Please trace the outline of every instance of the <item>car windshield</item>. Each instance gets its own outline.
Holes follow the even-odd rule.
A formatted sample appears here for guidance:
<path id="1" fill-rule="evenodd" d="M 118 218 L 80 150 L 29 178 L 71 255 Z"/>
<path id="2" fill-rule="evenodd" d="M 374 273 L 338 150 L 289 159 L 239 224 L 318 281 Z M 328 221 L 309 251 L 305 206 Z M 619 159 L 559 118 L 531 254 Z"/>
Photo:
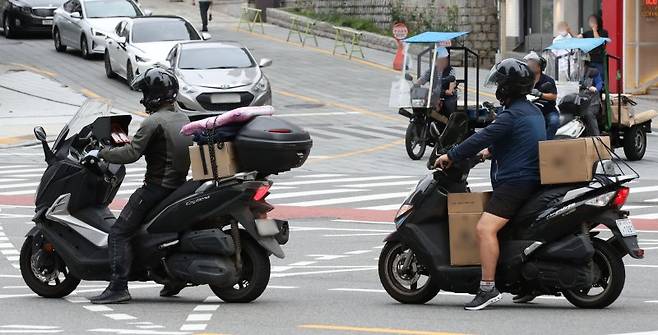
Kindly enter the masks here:
<path id="1" fill-rule="evenodd" d="M 234 47 L 224 47 L 208 48 L 205 47 L 201 48 L 183 48 L 180 57 L 178 67 L 183 70 L 206 69 L 222 69 L 245 68 L 255 67 L 256 65 L 253 59 L 249 54 L 246 49 Z"/>
<path id="2" fill-rule="evenodd" d="M 162 41 L 200 40 L 200 38 L 198 34 L 192 26 L 186 22 L 180 19 L 160 20 L 162 19 L 153 20 L 149 19 L 141 22 L 135 22 L 132 28 L 133 33 L 132 38 L 132 43 L 144 43 Z"/>
<path id="3" fill-rule="evenodd" d="M 112 106 L 102 101 L 89 99 L 80 107 L 76 113 L 61 131 L 57 139 L 56 139 L 54 147 L 57 148 L 60 143 L 70 138 L 81 131 L 83 127 L 92 123 L 99 117 L 115 115 L 112 111 Z"/>
<path id="4" fill-rule="evenodd" d="M 129 1 L 121 0 L 95 0 L 85 2 L 86 14 L 88 18 L 96 18 L 119 17 L 129 17 L 142 16 L 142 14 L 138 7 Z"/>

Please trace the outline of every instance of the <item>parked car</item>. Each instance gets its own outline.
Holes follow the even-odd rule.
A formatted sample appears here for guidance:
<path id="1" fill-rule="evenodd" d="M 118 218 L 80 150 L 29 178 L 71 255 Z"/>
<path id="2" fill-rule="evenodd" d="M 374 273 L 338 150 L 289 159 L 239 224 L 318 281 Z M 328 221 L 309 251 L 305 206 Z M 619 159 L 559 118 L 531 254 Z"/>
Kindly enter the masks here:
<path id="1" fill-rule="evenodd" d="M 164 63 L 168 53 L 176 44 L 182 41 L 209 39 L 210 35 L 206 33 L 200 34 L 190 22 L 180 16 L 145 16 L 122 20 L 117 24 L 113 32 L 106 37 L 106 48 L 104 52 L 106 74 L 110 79 L 118 75 L 124 78 L 130 83 L 135 75 L 142 73 L 147 69 L 159 63 Z"/>
<path id="2" fill-rule="evenodd" d="M 192 116 L 197 115 L 218 114 L 238 107 L 270 105 L 272 101 L 271 87 L 268 79 L 260 68 L 273 64 L 271 60 L 263 59 L 257 64 L 249 50 L 239 42 L 225 41 L 181 42 L 173 48 L 167 57 L 166 65 L 173 70 L 179 82 L 180 88 L 176 105 L 177 109 Z"/>
<path id="3" fill-rule="evenodd" d="M 26 32 L 50 32 L 52 28 L 54 12 L 65 0 L 0 0 L 0 25 L 3 29 L 4 34 L 6 38 L 15 38 L 17 33 Z"/>
<path id="4" fill-rule="evenodd" d="M 137 3 L 132 0 L 68 0 L 59 8 L 55 11 L 52 30 L 55 49 L 61 53 L 69 47 L 81 50 L 82 56 L 88 58 L 95 54 L 103 54 L 105 50 L 105 38 L 116 26 L 120 21 L 128 17 L 137 17 L 147 15 L 149 11 L 143 11 Z"/>

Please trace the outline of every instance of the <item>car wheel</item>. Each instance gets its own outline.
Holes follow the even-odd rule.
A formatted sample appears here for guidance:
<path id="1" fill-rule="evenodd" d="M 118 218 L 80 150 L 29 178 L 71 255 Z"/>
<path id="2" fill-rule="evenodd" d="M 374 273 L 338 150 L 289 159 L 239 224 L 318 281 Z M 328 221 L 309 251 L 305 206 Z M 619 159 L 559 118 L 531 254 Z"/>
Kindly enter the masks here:
<path id="1" fill-rule="evenodd" d="M 3 19 L 3 26 L 4 34 L 6 38 L 11 39 L 16 37 L 16 33 L 15 33 L 11 23 L 11 19 L 8 14 L 5 14 L 5 15 Z"/>
<path id="2" fill-rule="evenodd" d="M 111 64 L 110 56 L 108 51 L 106 50 L 105 49 L 104 58 L 105 72 L 107 77 L 111 79 L 112 79 L 116 77 L 116 73 L 113 70 Z"/>
<path id="3" fill-rule="evenodd" d="M 131 84 L 134 78 L 134 74 L 132 65 L 130 61 L 130 59 L 127 63 L 126 70 L 126 79 L 127 83 L 131 90 L 133 90 Z"/>
<path id="4" fill-rule="evenodd" d="M 62 52 L 66 51 L 67 47 L 67 46 L 62 44 L 61 39 L 60 33 L 58 29 L 54 29 L 53 33 L 53 37 L 55 48 L 57 52 Z"/>
<path id="5" fill-rule="evenodd" d="M 80 44 L 80 48 L 82 56 L 85 59 L 89 59 L 91 58 L 91 54 L 89 50 L 88 43 L 86 38 L 83 34 L 81 37 Z"/>

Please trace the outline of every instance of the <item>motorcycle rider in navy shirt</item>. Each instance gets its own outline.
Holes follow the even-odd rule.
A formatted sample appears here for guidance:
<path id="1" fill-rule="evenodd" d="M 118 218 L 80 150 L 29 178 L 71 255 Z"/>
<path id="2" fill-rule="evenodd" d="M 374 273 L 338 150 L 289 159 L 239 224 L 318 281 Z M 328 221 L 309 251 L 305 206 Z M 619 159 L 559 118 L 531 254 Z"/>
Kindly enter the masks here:
<path id="1" fill-rule="evenodd" d="M 545 119 L 546 125 L 547 139 L 552 141 L 558 129 L 560 124 L 559 113 L 556 106 L 557 94 L 557 87 L 554 79 L 544 73 L 547 63 L 546 59 L 534 52 L 527 54 L 524 58 L 534 75 L 534 86 L 530 94 L 538 98 L 536 102 L 540 107 Z"/>
<path id="2" fill-rule="evenodd" d="M 479 242 L 482 276 L 478 293 L 472 301 L 464 306 L 468 310 L 480 310 L 500 300 L 503 295 L 495 288 L 495 276 L 499 253 L 497 234 L 516 213 L 529 197 L 537 191 L 540 185 L 538 147 L 538 142 L 546 139 L 546 130 L 544 118 L 539 108 L 526 99 L 526 95 L 530 93 L 534 85 L 534 75 L 526 63 L 515 59 L 505 59 L 493 67 L 486 81 L 489 85 L 497 85 L 496 96 L 504 108 L 497 116 L 495 121 L 437 159 L 434 167 L 446 169 L 450 167 L 453 161 L 459 161 L 479 154 L 492 158 L 491 173 L 493 193 L 477 226 L 477 236 Z"/>

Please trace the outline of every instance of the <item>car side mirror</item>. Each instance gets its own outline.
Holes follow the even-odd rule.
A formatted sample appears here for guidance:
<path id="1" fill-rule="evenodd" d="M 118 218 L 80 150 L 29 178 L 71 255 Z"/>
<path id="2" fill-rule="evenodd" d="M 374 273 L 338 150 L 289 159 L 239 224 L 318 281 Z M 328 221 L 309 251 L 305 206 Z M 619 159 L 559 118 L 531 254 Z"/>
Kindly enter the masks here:
<path id="1" fill-rule="evenodd" d="M 36 139 L 39 140 L 41 142 L 45 142 L 46 140 L 46 133 L 43 127 L 39 126 L 38 126 L 33 129 Z"/>
<path id="2" fill-rule="evenodd" d="M 153 15 L 153 11 L 150 9 L 144 9 L 143 12 L 144 15 L 147 16 L 151 16 Z"/>
<path id="3" fill-rule="evenodd" d="M 212 37 L 212 35 L 206 32 L 202 32 L 201 36 L 203 40 L 210 40 Z"/>
<path id="4" fill-rule="evenodd" d="M 259 63 L 259 67 L 264 68 L 262 67 L 267 67 L 272 65 L 272 60 L 267 58 L 262 58 Z"/>
<path id="5" fill-rule="evenodd" d="M 82 16 L 80 12 L 72 12 L 70 16 L 72 17 L 70 18 L 81 19 L 82 17 Z"/>
<path id="6" fill-rule="evenodd" d="M 116 39 L 116 40 L 118 44 L 125 44 L 126 42 L 126 37 L 122 36 L 121 36 Z"/>

